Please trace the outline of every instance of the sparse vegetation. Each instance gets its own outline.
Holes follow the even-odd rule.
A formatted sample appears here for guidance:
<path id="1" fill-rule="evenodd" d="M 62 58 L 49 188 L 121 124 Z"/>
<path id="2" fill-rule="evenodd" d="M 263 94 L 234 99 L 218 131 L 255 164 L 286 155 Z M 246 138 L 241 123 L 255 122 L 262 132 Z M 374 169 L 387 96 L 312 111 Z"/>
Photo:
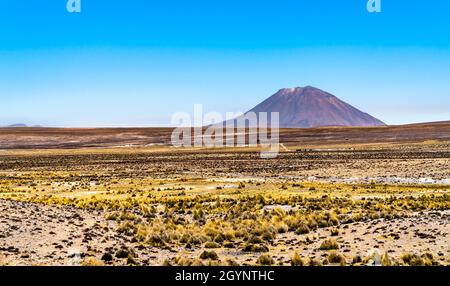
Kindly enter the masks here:
<path id="1" fill-rule="evenodd" d="M 290 264 L 294 266 L 332 264 L 366 265 L 370 261 L 365 258 L 365 244 L 380 241 L 380 259 L 371 259 L 373 264 L 390 265 L 447 265 L 448 253 L 439 253 L 433 248 L 410 249 L 403 256 L 398 249 L 384 249 L 382 242 L 388 240 L 399 245 L 406 239 L 414 239 L 427 245 L 442 244 L 442 226 L 437 232 L 417 229 L 412 222 L 417 222 L 425 228 L 428 220 L 439 221 L 447 219 L 450 202 L 447 185 L 397 184 L 369 180 L 350 183 L 336 181 L 298 180 L 298 168 L 288 167 L 303 164 L 296 153 L 283 153 L 279 159 L 261 160 L 252 152 L 178 153 L 168 149 L 161 152 L 111 149 L 78 151 L 69 154 L 62 151 L 48 151 L 44 153 L 3 156 L 0 166 L 0 200 L 6 204 L 21 202 L 45 206 L 57 206 L 56 211 L 75 210 L 69 214 L 47 219 L 56 223 L 80 225 L 80 243 L 85 246 L 94 244 L 99 252 L 86 251 L 84 263 L 115 265 L 146 265 L 152 263 L 159 265 L 261 265 Z M 317 169 L 333 170 L 329 173 L 341 172 L 329 163 L 330 158 L 344 158 L 339 168 L 356 168 L 365 164 L 369 157 L 372 164 L 391 164 L 387 159 L 397 155 L 384 152 L 308 152 L 302 155 L 307 157 L 311 166 L 301 171 L 313 176 Z M 433 170 L 446 169 L 448 159 L 437 158 Z M 404 221 L 399 231 L 385 222 Z M 85 221 L 86 213 L 98 219 L 93 226 Z M 152 248 L 154 258 L 138 254 Z M 114 239 L 121 242 L 111 249 L 107 239 Z M 61 251 L 66 251 L 70 242 L 65 242 Z M 292 253 L 294 249 L 301 249 L 301 253 Z M 335 178 L 346 177 L 340 173 Z M 297 177 L 290 182 L 287 177 Z M 125 243 L 127 248 L 117 247 Z M 435 152 L 426 156 L 437 156 Z M 425 156 L 420 152 L 417 157 Z"/>
<path id="2" fill-rule="evenodd" d="M 327 258 L 328 262 L 332 264 L 338 264 L 342 266 L 344 266 L 346 265 L 346 261 L 344 257 L 340 254 L 334 251 L 333 251 L 331 252 L 330 252 Z"/>
<path id="3" fill-rule="evenodd" d="M 304 266 L 305 264 L 305 263 L 302 258 L 300 254 L 297 252 L 295 252 L 295 253 L 291 260 L 291 265 L 294 266 Z"/>
<path id="4" fill-rule="evenodd" d="M 270 255 L 266 254 L 263 254 L 258 258 L 257 263 L 257 264 L 262 265 L 269 266 L 274 264 L 275 263 L 273 259 L 272 259 Z"/>
<path id="5" fill-rule="evenodd" d="M 334 240 L 333 239 L 329 239 L 322 242 L 319 248 L 321 250 L 335 250 L 339 248 L 339 244 Z"/>
<path id="6" fill-rule="evenodd" d="M 331 236 L 338 236 L 339 234 L 339 229 L 335 228 L 334 228 L 332 229 L 331 230 Z"/>
<path id="7" fill-rule="evenodd" d="M 214 251 L 203 251 L 201 255 L 200 256 L 201 259 L 206 259 L 217 260 L 218 258 L 218 256 L 216 252 Z"/>
<path id="8" fill-rule="evenodd" d="M 433 257 L 431 254 L 427 253 L 420 255 L 416 254 L 406 253 L 401 258 L 402 262 L 406 265 L 411 266 L 432 266 L 433 264 Z"/>

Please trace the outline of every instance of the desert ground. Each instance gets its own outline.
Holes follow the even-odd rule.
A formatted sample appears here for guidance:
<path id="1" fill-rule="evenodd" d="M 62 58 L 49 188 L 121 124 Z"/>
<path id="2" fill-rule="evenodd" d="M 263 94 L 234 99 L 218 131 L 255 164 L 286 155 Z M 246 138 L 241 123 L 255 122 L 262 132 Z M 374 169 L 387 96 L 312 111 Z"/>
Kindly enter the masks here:
<path id="1" fill-rule="evenodd" d="M 293 129 L 280 130 L 281 145 L 279 157 L 271 159 L 261 159 L 258 148 L 173 148 L 169 143 L 171 128 L 123 129 L 0 128 L 0 265 L 306 265 L 450 265 L 450 122 L 439 123 L 367 128 L 345 128 Z"/>

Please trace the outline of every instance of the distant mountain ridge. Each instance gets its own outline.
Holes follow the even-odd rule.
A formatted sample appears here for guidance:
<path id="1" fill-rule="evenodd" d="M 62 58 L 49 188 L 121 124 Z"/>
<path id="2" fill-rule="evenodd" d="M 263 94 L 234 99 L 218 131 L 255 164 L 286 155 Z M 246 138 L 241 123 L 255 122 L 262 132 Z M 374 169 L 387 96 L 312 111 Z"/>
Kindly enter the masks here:
<path id="1" fill-rule="evenodd" d="M 379 126 L 385 126 L 386 124 L 380 120 L 350 105 L 331 94 L 314 87 L 306 86 L 307 87 L 287 88 L 282 89 L 246 113 L 253 112 L 257 113 L 264 112 L 270 113 L 273 112 L 279 112 L 280 128 L 312 128 L 330 126 L 358 126 L 362 127 Z"/>
<path id="2" fill-rule="evenodd" d="M 2 127 L 10 128 L 24 128 L 28 127 L 35 128 L 39 128 L 43 126 L 37 125 L 29 126 L 25 124 L 21 123 L 16 123 L 18 124 L 14 124 L 5 126 Z M 3 126 L 0 126 L 1 127 Z"/>
<path id="3" fill-rule="evenodd" d="M 7 127 L 11 128 L 22 127 L 29 127 L 25 124 L 19 123 L 15 124 L 14 124 L 6 126 Z"/>

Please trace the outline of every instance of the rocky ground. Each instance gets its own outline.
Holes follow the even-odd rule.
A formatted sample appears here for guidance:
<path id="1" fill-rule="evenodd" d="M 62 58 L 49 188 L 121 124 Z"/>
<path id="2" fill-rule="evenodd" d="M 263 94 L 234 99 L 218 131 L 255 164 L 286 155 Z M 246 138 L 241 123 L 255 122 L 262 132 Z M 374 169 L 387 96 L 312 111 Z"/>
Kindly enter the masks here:
<path id="1" fill-rule="evenodd" d="M 438 212 L 415 213 L 408 217 L 388 220 L 384 219 L 380 219 L 367 222 L 359 222 L 343 225 L 339 229 L 339 233 L 334 237 L 339 245 L 339 252 L 343 253 L 346 258 L 351 259 L 357 256 L 366 257 L 374 252 L 378 252 L 379 254 L 388 253 L 390 257 L 395 258 L 401 257 L 404 253 L 430 253 L 437 256 L 436 260 L 443 264 L 448 264 L 450 257 L 450 211 Z M 311 243 L 300 247 L 300 252 L 309 257 L 313 257 L 319 260 L 326 258 L 326 252 L 318 250 L 320 245 L 325 239 L 329 239 L 331 228 L 318 230 L 312 237 L 315 238 Z M 293 250 L 297 248 L 297 242 L 304 242 L 308 235 L 298 237 L 298 236 L 287 235 L 282 241 L 289 245 L 288 250 Z"/>
<path id="2" fill-rule="evenodd" d="M 379 145 L 341 145 L 337 148 L 319 146 L 308 148 L 286 145 L 276 159 L 261 159 L 259 151 L 235 149 L 181 150 L 166 147 L 57 150 L 8 150 L 0 153 L 0 265 L 175 265 L 222 264 L 256 265 L 264 254 L 271 264 L 290 265 L 296 252 L 306 261 L 326 262 L 335 250 L 349 265 L 362 256 L 362 263 L 377 264 L 379 259 L 367 259 L 375 253 L 377 258 L 386 253 L 400 265 L 431 264 L 450 265 L 450 172 L 450 142 L 434 142 Z M 320 246 L 327 240 L 336 241 L 332 249 L 322 250 Z M 405 254 L 418 257 L 404 261 Z M 204 252 L 211 256 L 202 259 Z M 307 234 L 302 233 L 306 223 Z"/>
<path id="3" fill-rule="evenodd" d="M 127 259 L 129 252 L 134 252 L 132 264 L 149 265 L 159 265 L 172 260 L 180 254 L 192 257 L 199 257 L 202 249 L 164 249 L 141 245 L 132 241 L 127 237 L 116 232 L 116 223 L 105 219 L 104 214 L 98 211 L 89 211 L 68 207 L 52 206 L 4 200 L 0 200 L 0 265 L 56 265 L 105 264 L 124 265 L 131 262 Z M 365 222 L 359 222 L 342 225 L 338 228 L 340 233 L 334 237 L 339 245 L 339 250 L 349 262 L 356 256 L 366 257 L 375 253 L 383 254 L 386 252 L 395 259 L 405 253 L 432 253 L 436 262 L 446 265 L 450 262 L 450 211 L 437 212 L 416 213 L 408 217 L 389 220 L 381 219 Z M 326 228 L 304 235 L 297 235 L 290 233 L 279 236 L 270 248 L 275 262 L 289 265 L 294 251 L 300 252 L 306 258 L 314 258 L 319 261 L 325 258 L 328 252 L 319 249 L 322 242 L 330 237 L 331 228 Z M 254 264 L 258 254 L 223 249 L 216 251 L 222 259 L 232 258 L 241 265 Z"/>
<path id="4" fill-rule="evenodd" d="M 76 265 L 82 263 L 88 256 L 101 258 L 104 253 L 114 254 L 114 249 L 125 248 L 128 242 L 126 238 L 116 233 L 114 222 L 105 220 L 103 215 L 96 211 L 88 211 L 67 207 L 59 207 L 4 200 L 0 200 L 0 264 L 9 265 Z"/>

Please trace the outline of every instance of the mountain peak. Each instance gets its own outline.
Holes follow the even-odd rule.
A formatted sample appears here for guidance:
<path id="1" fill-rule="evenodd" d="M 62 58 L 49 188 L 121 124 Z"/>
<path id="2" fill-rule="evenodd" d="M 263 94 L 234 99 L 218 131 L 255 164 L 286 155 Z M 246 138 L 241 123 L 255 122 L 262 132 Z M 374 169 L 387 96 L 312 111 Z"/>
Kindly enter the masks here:
<path id="1" fill-rule="evenodd" d="M 269 113 L 274 112 L 279 112 L 281 128 L 309 128 L 325 126 L 385 126 L 383 122 L 367 114 L 344 102 L 335 96 L 322 90 L 312 86 L 307 86 L 303 87 L 285 88 L 280 90 L 272 96 L 251 110 L 251 112 L 265 112 Z"/>
<path id="2" fill-rule="evenodd" d="M 279 90 L 278 93 L 284 94 L 295 95 L 301 95 L 309 93 L 320 94 L 329 94 L 325 92 L 324 91 L 312 86 L 306 86 L 304 87 L 300 87 L 284 88 Z"/>

